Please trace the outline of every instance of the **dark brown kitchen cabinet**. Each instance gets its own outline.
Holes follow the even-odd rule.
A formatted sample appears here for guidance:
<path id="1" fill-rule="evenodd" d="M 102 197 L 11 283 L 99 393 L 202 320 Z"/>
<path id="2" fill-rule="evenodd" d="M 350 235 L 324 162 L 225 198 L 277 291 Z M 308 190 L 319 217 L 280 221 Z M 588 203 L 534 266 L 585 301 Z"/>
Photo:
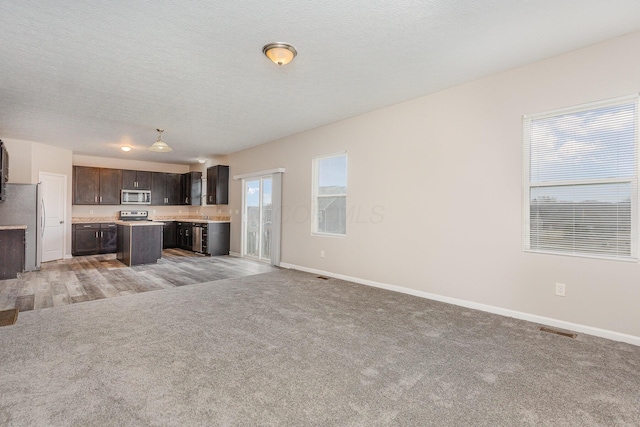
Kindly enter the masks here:
<path id="1" fill-rule="evenodd" d="M 167 174 L 162 172 L 153 172 L 151 175 L 151 205 L 168 205 L 167 195 L 166 197 Z"/>
<path id="2" fill-rule="evenodd" d="M 100 175 L 99 204 L 114 205 L 120 204 L 121 176 L 122 171 L 118 169 L 112 169 L 100 168 Z"/>
<path id="3" fill-rule="evenodd" d="M 204 252 L 209 255 L 229 255 L 230 249 L 230 223 L 209 223 L 207 228 L 206 245 L 206 249 Z"/>
<path id="4" fill-rule="evenodd" d="M 102 253 L 115 253 L 117 249 L 117 228 L 115 223 L 90 223 L 85 224 L 74 224 L 72 232 L 72 253 L 74 256 L 87 255 L 92 255 Z"/>
<path id="5" fill-rule="evenodd" d="M 174 173 L 167 173 L 166 197 L 167 197 L 169 205 L 179 205 L 181 201 L 181 185 L 180 174 Z"/>
<path id="6" fill-rule="evenodd" d="M 99 204 L 110 205 L 115 205 L 120 204 L 121 174 L 122 170 L 116 169 L 98 168 L 92 167 L 74 166 L 73 171 L 73 204 L 78 205 L 95 205 Z"/>
<path id="7" fill-rule="evenodd" d="M 151 175 L 151 205 L 180 205 L 182 200 L 181 195 L 181 187 L 180 174 L 172 173 L 153 172 Z"/>
<path id="8" fill-rule="evenodd" d="M 88 205 L 99 204 L 98 200 L 100 188 L 100 168 L 77 166 L 73 166 L 73 204 L 80 205 Z"/>
<path id="9" fill-rule="evenodd" d="M 152 185 L 151 179 L 152 173 L 147 171 L 123 170 L 122 173 L 122 189 L 135 190 L 150 190 Z"/>
<path id="10" fill-rule="evenodd" d="M 115 223 L 102 223 L 100 228 L 99 243 L 99 253 L 115 253 L 117 250 L 117 227 Z"/>
<path id="11" fill-rule="evenodd" d="M 10 229 L 8 230 L 0 230 L 0 280 L 11 279 L 15 279 L 19 273 L 23 272 L 25 267 L 25 229 Z"/>
<path id="12" fill-rule="evenodd" d="M 193 243 L 192 234 L 193 224 L 190 222 L 177 222 L 176 229 L 177 227 L 177 239 L 176 246 L 179 248 L 191 251 L 193 247 Z"/>
<path id="13" fill-rule="evenodd" d="M 164 222 L 163 229 L 163 249 L 170 248 L 175 248 L 177 245 L 177 226 L 176 222 L 172 221 Z"/>
<path id="14" fill-rule="evenodd" d="M 189 172 L 181 175 L 182 199 L 180 204 L 196 206 L 201 205 L 202 181 L 202 172 Z"/>
<path id="15" fill-rule="evenodd" d="M 229 167 L 230 166 L 221 165 L 217 165 L 212 167 L 207 168 L 207 198 L 206 203 L 210 205 L 228 205 Z"/>

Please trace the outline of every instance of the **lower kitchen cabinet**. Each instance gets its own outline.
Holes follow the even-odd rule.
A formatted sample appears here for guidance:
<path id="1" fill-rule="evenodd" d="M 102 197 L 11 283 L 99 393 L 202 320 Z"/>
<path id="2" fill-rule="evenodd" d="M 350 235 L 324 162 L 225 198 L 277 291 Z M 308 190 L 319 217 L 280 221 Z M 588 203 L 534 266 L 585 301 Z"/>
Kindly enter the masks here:
<path id="1" fill-rule="evenodd" d="M 164 222 L 163 229 L 163 249 L 170 248 L 175 248 L 177 245 L 177 226 L 176 222 L 172 221 L 167 221 L 169 222 Z"/>
<path id="2" fill-rule="evenodd" d="M 207 231 L 207 243 L 205 253 L 209 255 L 228 255 L 230 251 L 230 223 L 209 223 Z"/>
<path id="3" fill-rule="evenodd" d="M 92 255 L 102 253 L 115 253 L 117 249 L 117 231 L 116 224 L 112 223 L 87 223 L 85 224 L 74 224 L 72 232 L 72 253 L 74 256 L 87 255 Z"/>
<path id="4" fill-rule="evenodd" d="M 6 230 L 0 230 L 0 280 L 11 279 L 15 279 L 19 273 L 23 272 L 25 267 L 25 229 L 8 229 Z"/>
<path id="5" fill-rule="evenodd" d="M 191 222 L 177 222 L 176 229 L 177 233 L 176 240 L 176 247 L 187 250 L 209 255 L 228 255 L 230 250 L 230 223 L 200 222 L 195 223 Z M 195 241 L 198 237 L 201 241 Z"/>
<path id="6" fill-rule="evenodd" d="M 190 222 L 177 222 L 177 242 L 176 247 L 187 250 L 192 250 L 193 245 L 192 234 L 192 230 L 193 224 Z"/>

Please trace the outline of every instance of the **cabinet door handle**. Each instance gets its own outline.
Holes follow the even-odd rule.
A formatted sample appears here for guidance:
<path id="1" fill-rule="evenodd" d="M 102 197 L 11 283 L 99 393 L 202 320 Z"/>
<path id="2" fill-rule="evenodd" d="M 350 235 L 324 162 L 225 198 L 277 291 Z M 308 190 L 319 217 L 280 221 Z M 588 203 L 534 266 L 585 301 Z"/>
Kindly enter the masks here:
<path id="1" fill-rule="evenodd" d="M 97 202 L 98 200 L 98 196 L 94 196 L 94 201 Z"/>
<path id="2" fill-rule="evenodd" d="M 95 237 L 98 238 L 98 231 L 95 232 Z"/>
<path id="3" fill-rule="evenodd" d="M 103 234 L 105 233 L 101 232 L 100 233 L 100 237 L 103 238 Z"/>
<path id="4" fill-rule="evenodd" d="M 100 202 L 104 201 L 103 200 L 103 198 L 101 195 L 100 197 Z"/>

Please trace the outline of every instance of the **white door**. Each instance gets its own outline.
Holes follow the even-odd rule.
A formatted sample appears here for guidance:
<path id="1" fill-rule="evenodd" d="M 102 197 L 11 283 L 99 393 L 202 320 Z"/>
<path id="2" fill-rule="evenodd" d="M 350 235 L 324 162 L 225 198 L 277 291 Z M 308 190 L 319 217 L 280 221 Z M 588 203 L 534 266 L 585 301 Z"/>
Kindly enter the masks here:
<path id="1" fill-rule="evenodd" d="M 43 206 L 44 225 L 42 243 L 42 262 L 45 262 L 64 258 L 65 236 L 65 206 L 67 181 L 67 177 L 64 175 L 40 172 L 39 177 L 41 184 L 41 197 L 43 201 Z"/>
<path id="2" fill-rule="evenodd" d="M 272 176 L 265 176 L 258 178 L 244 180 L 243 213 L 243 256 L 255 258 L 261 261 L 270 261 L 271 257 L 272 215 Z"/>

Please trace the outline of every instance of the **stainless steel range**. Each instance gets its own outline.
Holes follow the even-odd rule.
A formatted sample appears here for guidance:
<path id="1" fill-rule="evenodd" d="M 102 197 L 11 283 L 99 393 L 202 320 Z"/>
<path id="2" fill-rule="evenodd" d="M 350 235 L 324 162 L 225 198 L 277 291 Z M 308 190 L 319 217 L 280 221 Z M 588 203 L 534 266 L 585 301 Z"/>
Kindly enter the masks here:
<path id="1" fill-rule="evenodd" d="M 149 221 L 148 216 L 148 211 L 144 210 L 121 210 L 119 214 L 119 219 L 123 221 Z"/>

